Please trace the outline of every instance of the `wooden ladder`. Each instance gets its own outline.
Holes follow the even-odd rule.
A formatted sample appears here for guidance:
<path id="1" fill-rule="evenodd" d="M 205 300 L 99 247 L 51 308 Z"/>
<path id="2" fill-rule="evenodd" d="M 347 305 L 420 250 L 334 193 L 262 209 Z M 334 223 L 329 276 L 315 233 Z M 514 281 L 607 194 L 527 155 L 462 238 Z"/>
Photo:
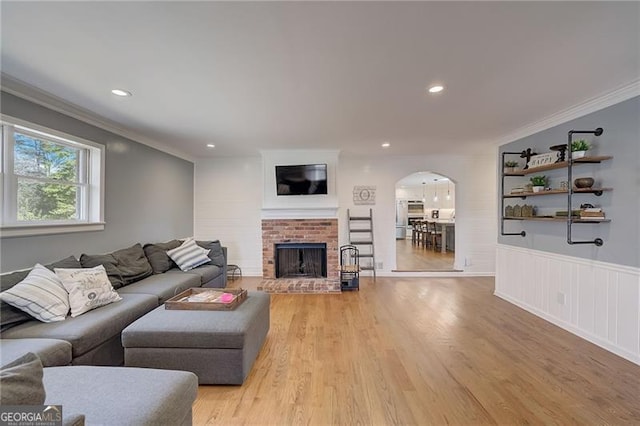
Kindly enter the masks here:
<path id="1" fill-rule="evenodd" d="M 369 216 L 352 216 L 350 210 L 347 208 L 348 222 L 349 243 L 359 248 L 360 268 L 363 271 L 372 271 L 374 280 L 376 279 L 376 267 L 374 243 L 373 217 L 372 210 L 370 207 L 369 212 Z"/>

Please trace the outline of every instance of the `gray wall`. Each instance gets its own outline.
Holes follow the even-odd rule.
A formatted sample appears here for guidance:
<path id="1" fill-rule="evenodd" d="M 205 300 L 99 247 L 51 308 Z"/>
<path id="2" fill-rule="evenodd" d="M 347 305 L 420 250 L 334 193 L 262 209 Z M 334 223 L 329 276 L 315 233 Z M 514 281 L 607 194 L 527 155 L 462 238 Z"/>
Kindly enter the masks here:
<path id="1" fill-rule="evenodd" d="M 83 253 L 103 253 L 137 243 L 154 242 L 193 235 L 193 181 L 194 165 L 189 162 L 117 135 L 3 92 L 0 99 L 2 113 L 102 144 L 106 146 L 105 219 L 106 223 L 104 231 L 75 233 L 28 237 L 1 238 L 0 243 L 1 272 L 30 267 L 37 262 L 50 262 L 71 255 L 78 256 Z"/>
<path id="2" fill-rule="evenodd" d="M 581 203 L 589 203 L 602 207 L 611 223 L 573 225 L 572 240 L 591 240 L 600 236 L 604 241 L 602 248 L 594 245 L 569 245 L 566 241 L 566 222 L 542 222 L 506 221 L 505 232 L 527 231 L 526 237 L 514 236 L 498 236 L 499 243 L 640 268 L 640 123 L 640 96 L 631 99 L 500 147 L 500 151 L 521 151 L 530 147 L 538 153 L 550 152 L 550 146 L 567 142 L 567 132 L 571 130 L 590 130 L 601 126 L 605 132 L 598 138 L 588 135 L 576 137 L 594 141 L 591 155 L 612 155 L 614 159 L 593 165 L 582 165 L 574 167 L 574 178 L 592 176 L 596 181 L 596 186 L 609 187 L 614 189 L 600 197 L 584 194 L 575 195 L 574 208 L 578 208 Z M 540 197 L 530 197 L 525 200 L 516 199 L 513 203 L 535 205 L 542 211 L 566 210 L 566 197 L 562 195 L 551 195 Z M 559 180 L 566 180 L 566 169 L 540 172 L 550 178 L 552 187 L 559 187 Z M 525 184 L 533 174 L 522 178 L 507 178 L 506 186 L 512 182 L 516 186 Z"/>

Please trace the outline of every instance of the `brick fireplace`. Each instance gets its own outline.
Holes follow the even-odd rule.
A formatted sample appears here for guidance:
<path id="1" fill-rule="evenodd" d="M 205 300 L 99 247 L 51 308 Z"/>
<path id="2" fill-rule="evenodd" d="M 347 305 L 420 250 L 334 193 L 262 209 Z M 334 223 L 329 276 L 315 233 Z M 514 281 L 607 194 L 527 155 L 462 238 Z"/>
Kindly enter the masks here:
<path id="1" fill-rule="evenodd" d="M 260 289 L 271 292 L 292 293 L 327 293 L 340 292 L 339 270 L 338 235 L 338 220 L 334 218 L 313 218 L 305 219 L 298 218 L 294 219 L 262 219 L 262 247 L 263 269 L 263 281 Z M 283 243 L 319 243 L 326 244 L 326 278 L 310 278 L 276 279 L 275 262 L 275 245 Z"/>

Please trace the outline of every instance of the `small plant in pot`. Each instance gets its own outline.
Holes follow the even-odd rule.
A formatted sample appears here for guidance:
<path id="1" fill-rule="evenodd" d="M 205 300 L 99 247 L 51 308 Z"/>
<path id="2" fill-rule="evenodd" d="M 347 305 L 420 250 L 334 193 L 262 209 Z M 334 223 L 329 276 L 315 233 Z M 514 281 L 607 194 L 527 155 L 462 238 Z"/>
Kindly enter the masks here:
<path id="1" fill-rule="evenodd" d="M 506 161 L 504 164 L 504 172 L 507 173 L 511 173 L 515 171 L 519 165 L 520 164 L 516 161 Z"/>
<path id="2" fill-rule="evenodd" d="M 540 175 L 536 176 L 534 176 L 530 178 L 530 180 L 533 186 L 533 192 L 538 192 L 543 191 L 546 185 L 546 176 Z"/>
<path id="3" fill-rule="evenodd" d="M 571 145 L 571 149 L 572 153 L 571 154 L 573 159 L 581 158 L 585 156 L 587 150 L 591 149 L 591 145 L 584 139 L 580 139 L 578 140 L 572 141 Z"/>

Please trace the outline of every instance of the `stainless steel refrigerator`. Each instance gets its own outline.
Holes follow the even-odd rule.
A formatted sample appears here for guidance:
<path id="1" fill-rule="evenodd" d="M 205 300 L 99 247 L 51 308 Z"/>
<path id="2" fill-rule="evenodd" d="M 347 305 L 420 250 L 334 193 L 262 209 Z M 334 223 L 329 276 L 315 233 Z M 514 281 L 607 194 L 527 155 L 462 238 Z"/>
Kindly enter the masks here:
<path id="1" fill-rule="evenodd" d="M 408 216 L 407 207 L 407 200 L 396 200 L 396 239 L 398 240 L 406 238 L 407 232 L 407 220 Z"/>

